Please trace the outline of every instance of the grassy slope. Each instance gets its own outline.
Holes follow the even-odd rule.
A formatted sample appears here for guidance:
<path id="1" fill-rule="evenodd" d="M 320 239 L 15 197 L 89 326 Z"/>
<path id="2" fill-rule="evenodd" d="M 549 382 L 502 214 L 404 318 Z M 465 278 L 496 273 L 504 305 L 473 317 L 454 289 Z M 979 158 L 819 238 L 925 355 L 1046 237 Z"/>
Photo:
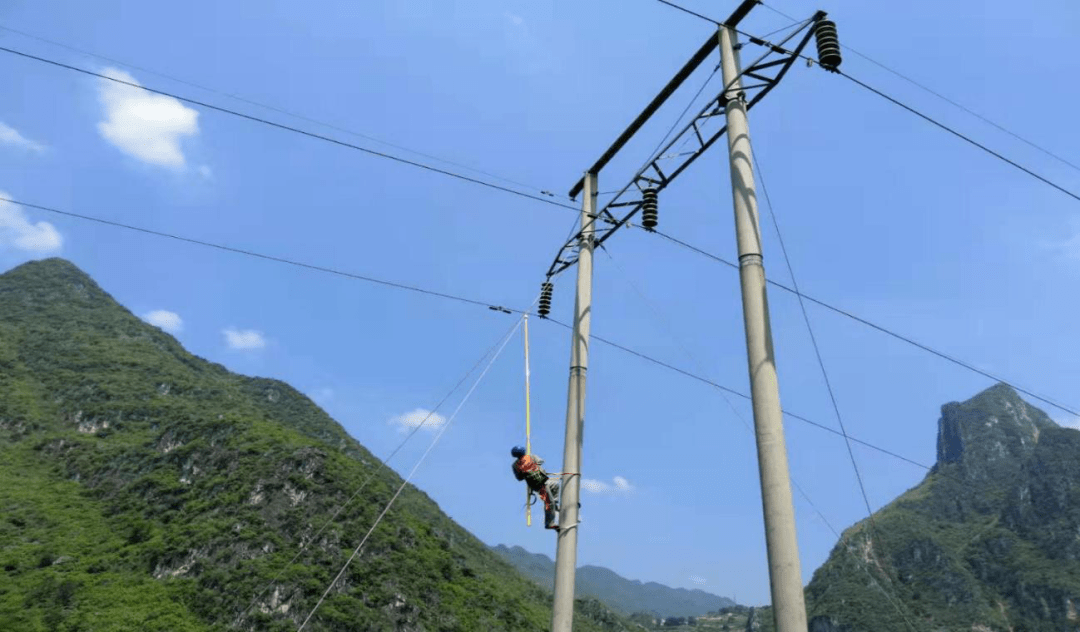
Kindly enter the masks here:
<path id="1" fill-rule="evenodd" d="M 315 532 L 377 466 L 377 460 L 304 396 L 282 383 L 237 376 L 187 353 L 170 336 L 143 323 L 115 303 L 69 263 L 55 260 L 25 265 L 0 277 L 0 507 L 0 630 L 219 630 L 237 624 L 244 629 L 291 630 L 310 608 L 402 480 L 381 467 L 358 498 L 315 540 Z M 550 623 L 550 598 L 445 515 L 427 496 L 409 485 L 308 628 L 312 630 L 544 630 Z M 595 603 L 579 603 L 576 630 L 624 630 L 625 623 Z M 246 606 L 278 573 L 282 574 L 248 616 L 240 617 Z M 306 547 L 299 560 L 287 566 L 303 541 Z"/>

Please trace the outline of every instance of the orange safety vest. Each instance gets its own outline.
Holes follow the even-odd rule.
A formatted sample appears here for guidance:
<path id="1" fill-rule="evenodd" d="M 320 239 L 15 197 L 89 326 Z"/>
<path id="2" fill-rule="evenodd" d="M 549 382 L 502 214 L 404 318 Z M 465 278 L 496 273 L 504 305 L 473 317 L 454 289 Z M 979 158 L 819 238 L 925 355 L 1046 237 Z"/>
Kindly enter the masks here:
<path id="1" fill-rule="evenodd" d="M 540 466 L 531 455 L 525 455 L 516 461 L 514 465 L 515 469 L 524 475 L 525 479 L 533 489 L 541 489 L 546 481 L 547 477 L 541 469 Z"/>

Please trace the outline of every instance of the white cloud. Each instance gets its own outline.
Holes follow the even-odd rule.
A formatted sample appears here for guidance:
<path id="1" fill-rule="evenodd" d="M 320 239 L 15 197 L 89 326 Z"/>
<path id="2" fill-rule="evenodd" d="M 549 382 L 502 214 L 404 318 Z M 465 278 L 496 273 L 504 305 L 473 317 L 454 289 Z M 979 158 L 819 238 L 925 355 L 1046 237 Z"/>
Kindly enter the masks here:
<path id="1" fill-rule="evenodd" d="M 149 323 L 173 334 L 179 333 L 183 327 L 183 322 L 180 316 L 173 312 L 165 310 L 154 310 L 144 315 L 143 319 Z"/>
<path id="2" fill-rule="evenodd" d="M 0 201 L 0 249 L 12 248 L 23 251 L 44 254 L 60 250 L 63 242 L 63 238 L 53 225 L 44 221 L 33 223 L 28 219 L 22 207 L 9 202 Z M 11 197 L 7 194 L 0 191 L 0 197 Z"/>
<path id="3" fill-rule="evenodd" d="M 213 175 L 212 169 L 207 165 L 200 165 L 197 170 L 200 176 L 207 180 L 212 179 Z"/>
<path id="4" fill-rule="evenodd" d="M 611 486 L 608 484 L 599 480 L 583 478 L 581 482 L 581 488 L 588 492 L 598 494 L 602 494 L 610 492 Z"/>
<path id="5" fill-rule="evenodd" d="M 415 428 L 423 424 L 423 428 L 427 430 L 434 430 L 439 428 L 447 422 L 444 416 L 422 408 L 418 408 L 413 411 L 392 417 L 389 421 L 390 424 L 398 426 L 401 431 L 407 431 Z"/>
<path id="6" fill-rule="evenodd" d="M 42 144 L 26 138 L 15 129 L 0 121 L 0 142 L 22 148 L 37 153 L 42 153 L 46 150 L 46 146 Z"/>
<path id="7" fill-rule="evenodd" d="M 691 581 L 697 584 L 706 584 L 708 580 L 699 576 L 693 575 L 689 576 L 689 578 Z"/>
<path id="8" fill-rule="evenodd" d="M 515 26 L 522 26 L 525 21 L 522 17 L 507 11 L 503 15 Z"/>
<path id="9" fill-rule="evenodd" d="M 226 339 L 227 346 L 231 349 L 247 350 L 264 348 L 266 344 L 265 338 L 261 332 L 254 330 L 238 330 L 234 328 L 228 328 L 222 331 Z"/>
<path id="10" fill-rule="evenodd" d="M 138 88 L 102 78 L 99 83 L 99 95 L 104 106 L 106 119 L 98 124 L 99 131 L 104 138 L 125 153 L 151 164 L 177 169 L 183 168 L 186 163 L 180 145 L 181 138 L 198 134 L 198 112 L 185 106 L 177 99 L 147 92 Z M 139 85 L 129 73 L 113 68 L 108 68 L 102 73 L 113 79 Z"/>
<path id="11" fill-rule="evenodd" d="M 615 476 L 612 483 L 607 482 L 594 479 L 582 479 L 581 484 L 581 488 L 588 492 L 595 494 L 628 494 L 634 490 L 634 486 L 625 478 L 621 476 Z"/>

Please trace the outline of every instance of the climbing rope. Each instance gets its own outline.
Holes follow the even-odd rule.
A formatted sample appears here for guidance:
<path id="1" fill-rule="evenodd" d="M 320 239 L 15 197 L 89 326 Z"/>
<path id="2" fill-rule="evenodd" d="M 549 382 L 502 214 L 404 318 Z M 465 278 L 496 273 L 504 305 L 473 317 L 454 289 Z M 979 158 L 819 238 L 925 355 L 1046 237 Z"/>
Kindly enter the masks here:
<path id="1" fill-rule="evenodd" d="M 421 465 L 440 440 L 493 365 L 521 323 L 520 319 L 503 337 L 500 345 L 466 394 L 433 439 L 429 446 L 400 485 L 378 516 L 368 531 L 322 594 L 319 599 L 298 628 L 296 632 L 302 632 L 318 609 L 366 543 L 399 496 L 411 480 Z"/>

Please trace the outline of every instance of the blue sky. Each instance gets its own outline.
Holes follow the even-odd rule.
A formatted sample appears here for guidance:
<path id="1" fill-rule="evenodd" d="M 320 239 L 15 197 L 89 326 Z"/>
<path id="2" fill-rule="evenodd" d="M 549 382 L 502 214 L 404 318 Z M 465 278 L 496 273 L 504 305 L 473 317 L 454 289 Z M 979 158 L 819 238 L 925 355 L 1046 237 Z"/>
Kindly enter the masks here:
<path id="1" fill-rule="evenodd" d="M 519 0 L 265 3 L 256 11 L 237 3 L 15 2 L 0 7 L 0 24 L 554 191 L 564 193 L 705 38 L 711 26 L 652 1 Z M 484 188 L 5 54 L 0 56 L 0 190 L 16 199 L 512 306 L 529 304 L 575 213 Z M 1066 403 L 1080 402 L 1076 286 L 1080 276 L 1080 204 L 837 77 L 800 64 L 750 116 L 753 139 L 801 287 L 813 295 Z M 404 436 L 397 420 L 432 406 L 512 323 L 512 317 L 470 306 L 5 205 L 0 206 L 0 268 L 55 254 L 74 261 L 131 310 L 170 330 L 193 352 L 243 373 L 284 379 L 309 394 L 377 455 L 386 456 Z M 628 577 L 732 595 L 747 604 L 769 600 L 755 453 L 751 434 L 715 389 L 596 343 L 590 361 L 583 476 L 597 483 L 583 497 L 579 563 L 604 565 Z M 886 10 L 869 2 L 772 0 L 778 9 L 802 18 L 823 7 L 838 24 L 841 40 L 1078 164 L 1073 85 L 1080 6 L 1039 0 L 1024 7 L 996 0 L 971 8 L 920 0 Z M 596 256 L 594 332 L 748 393 L 736 273 L 640 231 L 626 231 Z M 853 435 L 927 464 L 933 463 L 939 407 L 990 386 L 991 381 L 813 306 L 811 316 L 847 427 Z M 521 486 L 509 475 L 508 447 L 524 439 L 521 337 L 515 337 L 414 479 L 454 518 L 486 542 L 513 544 L 554 555 L 554 536 L 523 524 Z M 726 160 L 720 144 L 660 196 L 662 229 L 731 259 L 735 250 Z M 842 439 L 795 421 L 786 422 L 792 475 L 829 522 L 841 529 L 866 516 Z M 834 428 L 836 423 L 796 300 L 770 291 L 783 406 Z M 1078 172 L 849 53 L 843 68 L 1077 192 Z M 533 449 L 559 469 L 566 397 L 569 332 L 550 323 L 532 322 Z M 0 30 L 1 44 L 392 152 L 397 150 L 134 69 Z M 699 73 L 600 177 L 600 191 L 621 187 L 705 78 Z M 880 507 L 924 477 L 921 469 L 856 446 L 871 505 Z M 803 573 L 807 580 L 835 544 L 835 536 L 796 494 Z M 764 224 L 766 268 L 771 278 L 788 279 L 771 223 Z M 390 464 L 401 473 L 410 470 L 433 434 L 423 430 Z M 573 304 L 571 275 L 556 286 L 553 315 L 567 321 Z M 764 34 L 787 21 L 759 7 L 742 28 Z M 736 4 L 685 0 L 686 5 L 721 18 Z M 743 419 L 751 419 L 748 401 L 732 400 Z M 1047 409 L 1060 422 L 1076 424 L 1065 412 Z M 633 285 L 663 314 L 658 319 Z M 149 112 L 154 124 L 131 125 Z"/>

